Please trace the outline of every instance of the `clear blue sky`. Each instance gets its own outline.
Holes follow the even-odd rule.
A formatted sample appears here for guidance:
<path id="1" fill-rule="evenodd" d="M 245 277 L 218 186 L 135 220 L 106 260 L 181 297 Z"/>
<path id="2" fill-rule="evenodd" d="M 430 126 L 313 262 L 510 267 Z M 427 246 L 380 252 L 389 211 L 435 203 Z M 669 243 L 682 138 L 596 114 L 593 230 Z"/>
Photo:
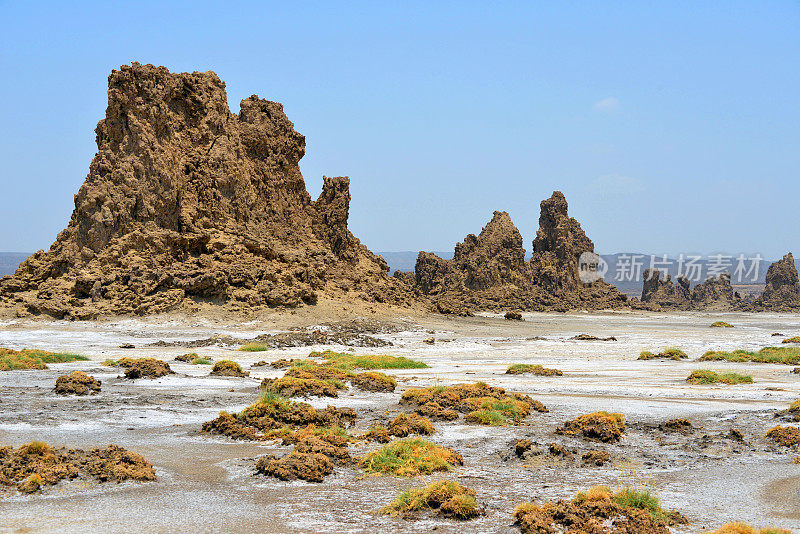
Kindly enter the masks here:
<path id="1" fill-rule="evenodd" d="M 373 250 L 449 250 L 469 232 L 478 232 L 496 210 L 508 210 L 525 237 L 527 250 L 538 225 L 539 202 L 559 188 L 601 252 L 759 252 L 769 259 L 800 248 L 800 8 L 798 1 L 655 2 L 349 2 L 209 3 L 193 1 L 105 3 L 0 2 L 0 251 L 29 251 L 48 247 L 71 216 L 73 195 L 82 183 L 95 150 L 93 129 L 106 107 L 106 79 L 111 69 L 133 61 L 163 65 L 174 71 L 213 70 L 227 83 L 229 103 L 235 113 L 241 99 L 254 94 L 284 103 L 287 114 L 307 140 L 307 154 L 301 165 L 312 197 L 319 193 L 322 174 L 352 177 L 351 229 Z"/>

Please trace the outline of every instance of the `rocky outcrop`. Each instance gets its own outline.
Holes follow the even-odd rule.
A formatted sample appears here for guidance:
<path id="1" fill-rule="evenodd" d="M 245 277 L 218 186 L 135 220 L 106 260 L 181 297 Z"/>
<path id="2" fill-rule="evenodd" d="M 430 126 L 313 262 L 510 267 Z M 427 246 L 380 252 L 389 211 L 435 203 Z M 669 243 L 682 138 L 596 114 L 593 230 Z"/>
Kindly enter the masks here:
<path id="1" fill-rule="evenodd" d="M 731 285 L 729 273 L 722 273 L 715 277 L 710 277 L 702 283 L 696 285 L 694 289 L 690 289 L 690 281 L 684 276 L 678 276 L 674 285 L 670 274 L 662 279 L 660 270 L 647 268 L 644 272 L 643 288 L 641 301 L 646 309 L 659 310 L 686 310 L 727 311 L 741 309 L 744 305 L 739 295 L 735 293 Z"/>
<path id="2" fill-rule="evenodd" d="M 692 293 L 692 305 L 694 309 L 710 311 L 723 311 L 736 310 L 741 308 L 743 304 L 740 295 L 734 291 L 731 285 L 731 277 L 729 273 L 722 273 L 715 277 L 710 277 L 700 284 L 696 285 Z"/>
<path id="3" fill-rule="evenodd" d="M 550 198 L 542 201 L 540 205 L 539 229 L 533 242 L 533 249 L 530 264 L 533 284 L 551 297 L 546 300 L 546 308 L 559 310 L 576 309 L 594 309 L 615 308 L 626 305 L 627 297 L 618 291 L 616 287 L 599 278 L 589 283 L 582 281 L 579 272 L 579 263 L 581 256 L 587 253 L 594 253 L 594 244 L 585 234 L 579 222 L 568 215 L 568 204 L 563 194 L 559 191 L 555 191 Z"/>
<path id="4" fill-rule="evenodd" d="M 645 269 L 643 276 L 643 288 L 641 301 L 650 305 L 654 308 L 681 309 L 690 309 L 692 305 L 692 296 L 690 288 L 690 281 L 684 276 L 679 276 L 674 284 L 669 273 L 662 279 L 661 272 L 657 269 Z"/>
<path id="5" fill-rule="evenodd" d="M 683 276 L 679 276 L 674 286 L 669 275 L 662 279 L 659 270 L 645 270 L 641 303 L 635 301 L 631 304 L 636 308 L 655 310 L 746 311 L 794 311 L 800 309 L 800 282 L 791 252 L 769 267 L 766 277 L 766 285 L 762 294 L 754 301 L 743 298 L 731 286 L 731 275 L 726 272 L 714 277 L 710 277 L 690 290 L 690 281 Z"/>
<path id="6" fill-rule="evenodd" d="M 594 245 L 586 236 L 578 222 L 567 215 L 567 203 L 562 193 L 554 192 L 551 198 L 541 203 L 540 227 L 533 242 L 533 253 L 530 263 L 526 262 L 522 236 L 506 212 L 495 212 L 493 217 L 478 236 L 469 234 L 463 242 L 456 245 L 453 260 L 445 260 L 431 253 L 423 252 L 419 254 L 415 270 L 414 287 L 417 292 L 432 299 L 438 311 L 445 313 L 461 313 L 473 309 L 496 310 L 553 310 L 614 308 L 624 305 L 627 297 L 601 279 L 588 283 L 581 281 L 577 263 L 584 252 L 594 252 Z M 401 280 L 405 275 L 395 273 Z"/>
<path id="7" fill-rule="evenodd" d="M 305 152 L 305 140 L 286 117 L 281 104 L 252 96 L 242 101 L 239 115 L 229 112 L 224 84 L 214 72 L 170 73 L 166 68 L 134 63 L 111 72 L 108 81 L 108 107 L 96 130 L 97 152 L 84 183 L 75 197 L 75 209 L 68 225 L 48 251 L 39 251 L 22 263 L 14 275 L 0 280 L 0 302 L 22 314 L 47 314 L 58 318 L 85 319 L 107 314 L 150 314 L 180 308 L 191 310 L 203 301 L 226 305 L 228 309 L 245 311 L 264 306 L 293 307 L 315 303 L 320 296 L 349 297 L 373 302 L 408 303 L 409 293 L 403 284 L 387 276 L 387 264 L 361 244 L 347 228 L 350 195 L 348 177 L 325 178 L 322 193 L 315 202 L 310 198 L 298 165 Z"/>
<path id="8" fill-rule="evenodd" d="M 594 252 L 594 246 L 591 240 L 586 236 L 579 223 L 568 215 L 568 204 L 563 194 L 556 190 L 550 198 L 542 201 L 539 222 L 540 226 L 533 241 L 533 251 L 531 261 L 531 266 L 535 284 L 552 293 L 574 291 L 582 285 L 578 272 L 578 259 L 583 252 Z"/>
<path id="9" fill-rule="evenodd" d="M 527 307 L 534 293 L 529 267 L 526 262 L 521 234 L 512 222 L 508 213 L 497 211 L 478 236 L 471 234 L 455 246 L 453 260 L 445 260 L 432 253 L 420 251 L 415 268 L 414 286 L 418 292 L 431 298 L 440 312 L 447 313 L 466 314 L 472 309 L 485 309 L 522 308 Z"/>
<path id="10" fill-rule="evenodd" d="M 757 298 L 754 304 L 756 309 L 776 311 L 792 311 L 800 308 L 800 282 L 792 253 L 788 253 L 780 260 L 770 265 L 767 272 L 765 288 L 761 296 Z"/>

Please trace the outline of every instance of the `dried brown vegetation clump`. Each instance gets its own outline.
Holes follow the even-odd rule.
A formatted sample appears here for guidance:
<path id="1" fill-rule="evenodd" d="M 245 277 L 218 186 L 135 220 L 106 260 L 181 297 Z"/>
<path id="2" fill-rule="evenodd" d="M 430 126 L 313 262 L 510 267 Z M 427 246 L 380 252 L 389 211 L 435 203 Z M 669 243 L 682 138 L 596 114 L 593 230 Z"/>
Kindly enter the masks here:
<path id="1" fill-rule="evenodd" d="M 125 368 L 125 377 L 129 379 L 148 378 L 158 378 L 174 373 L 166 362 L 153 358 L 129 358 L 125 357 L 116 362 L 111 361 L 110 364 Z"/>
<path id="2" fill-rule="evenodd" d="M 379 449 L 368 453 L 361 461 L 361 467 L 367 472 L 407 477 L 413 477 L 428 474 L 439 471 L 450 471 L 453 467 L 464 464 L 462 456 L 450 448 L 439 445 L 421 438 L 416 437 L 398 439 L 384 445 Z"/>
<path id="3" fill-rule="evenodd" d="M 447 481 L 436 481 L 422 488 L 413 488 L 402 492 L 388 505 L 381 510 L 382 513 L 409 520 L 416 519 L 425 511 L 433 511 L 438 515 L 449 518 L 467 520 L 484 514 L 485 510 L 479 506 L 475 498 L 476 492 L 455 482 Z"/>
<path id="4" fill-rule="evenodd" d="M 380 443 L 386 443 L 390 442 L 393 438 L 386 427 L 380 424 L 375 424 L 368 428 L 370 429 L 359 438 L 365 441 L 374 441 Z"/>
<path id="5" fill-rule="evenodd" d="M 684 434 L 688 434 L 694 432 L 694 428 L 690 421 L 683 419 L 671 419 L 658 425 L 658 429 L 663 432 L 675 432 Z"/>
<path id="6" fill-rule="evenodd" d="M 305 379 L 330 380 L 346 381 L 352 379 L 354 375 L 350 372 L 332 366 L 322 365 L 306 360 L 300 360 L 294 365 L 288 368 L 284 374 L 284 377 L 291 377 Z"/>
<path id="7" fill-rule="evenodd" d="M 287 397 L 298 396 L 321 396 L 338 397 L 338 390 L 347 389 L 345 382 L 349 382 L 360 389 L 367 391 L 378 391 L 393 392 L 397 385 L 396 379 L 373 369 L 403 369 L 428 367 L 423 363 L 401 357 L 385 355 L 357 355 L 349 353 L 341 353 L 328 350 L 322 352 L 312 352 L 308 358 L 324 358 L 323 363 L 310 359 L 281 360 L 276 363 L 278 368 L 288 368 L 281 379 L 264 379 L 260 387 Z M 352 369 L 371 369 L 357 374 Z"/>
<path id="8" fill-rule="evenodd" d="M 791 404 L 787 409 L 779 411 L 775 415 L 775 417 L 779 417 L 785 420 L 797 422 L 800 421 L 800 398 Z"/>
<path id="9" fill-rule="evenodd" d="M 518 439 L 513 442 L 513 446 L 515 454 L 518 458 L 523 458 L 528 451 L 530 451 L 534 444 L 533 440 L 527 439 Z"/>
<path id="10" fill-rule="evenodd" d="M 423 435 L 430 435 L 434 433 L 434 428 L 431 422 L 427 419 L 415 413 L 409 414 L 401 413 L 393 420 L 388 424 L 388 432 L 392 435 L 398 437 L 406 437 L 412 434 Z"/>
<path id="11" fill-rule="evenodd" d="M 338 398 L 338 390 L 345 389 L 344 383 L 332 380 L 323 380 L 312 378 L 300 378 L 286 376 L 276 379 L 264 378 L 259 388 L 275 393 L 284 397 L 327 397 Z"/>
<path id="12" fill-rule="evenodd" d="M 74 371 L 68 375 L 64 375 L 57 378 L 54 389 L 55 393 L 64 395 L 73 394 L 78 395 L 95 394 L 101 391 L 101 381 L 94 378 L 81 371 Z"/>
<path id="13" fill-rule="evenodd" d="M 563 372 L 554 368 L 546 368 L 539 364 L 514 364 L 509 366 L 505 374 L 510 374 L 514 375 L 523 374 L 531 374 L 537 376 L 562 376 Z"/>
<path id="14" fill-rule="evenodd" d="M 64 479 L 74 479 L 80 477 L 93 478 L 99 482 L 112 481 L 120 482 L 126 480 L 151 481 L 156 479 L 153 466 L 138 454 L 115 445 L 110 445 L 104 449 L 94 449 L 88 452 L 63 448 L 55 449 L 43 442 L 33 441 L 16 449 L 9 447 L 0 447 L 0 484 L 8 486 L 16 486 L 21 492 L 32 493 L 47 485 L 54 485 Z"/>
<path id="15" fill-rule="evenodd" d="M 615 492 L 604 486 L 599 486 L 580 493 L 572 501 L 562 500 L 540 504 L 524 503 L 517 506 L 514 516 L 523 534 L 550 534 L 558 532 L 605 534 L 631 533 L 642 534 L 669 534 L 671 525 L 687 523 L 687 519 L 677 512 L 668 512 L 662 509 L 658 499 L 648 491 L 627 487 Z"/>
<path id="16" fill-rule="evenodd" d="M 563 426 L 557 428 L 555 433 L 565 435 L 579 435 L 588 440 L 606 442 L 616 442 L 621 439 L 625 430 L 625 419 L 624 415 L 617 413 L 610 413 L 603 411 L 599 411 L 588 414 L 582 415 L 573 420 L 565 422 Z"/>
<path id="17" fill-rule="evenodd" d="M 179 355 L 175 357 L 175 361 L 185 363 L 190 363 L 199 357 L 200 356 L 196 353 L 186 353 L 188 354 Z"/>
<path id="18" fill-rule="evenodd" d="M 402 394 L 400 404 L 416 406 L 415 412 L 433 419 L 452 420 L 457 418 L 459 413 L 467 414 L 467 421 L 493 426 L 519 422 L 528 416 L 531 411 L 546 412 L 547 408 L 540 402 L 526 395 L 511 392 L 479 382 L 474 384 L 460 384 L 452 386 L 435 386 L 424 388 L 412 388 Z"/>
<path id="19" fill-rule="evenodd" d="M 446 408 L 435 402 L 428 402 L 422 405 L 416 406 L 415 413 L 417 413 L 432 420 L 447 421 L 452 421 L 457 420 L 460 416 L 459 412 L 451 408 Z"/>
<path id="20" fill-rule="evenodd" d="M 336 465 L 349 465 L 353 461 L 347 447 L 348 440 L 335 434 L 316 434 L 301 435 L 304 433 L 300 432 L 301 436 L 295 444 L 295 452 L 306 454 L 322 454 L 327 457 Z"/>
<path id="21" fill-rule="evenodd" d="M 42 370 L 48 368 L 47 363 L 63 363 L 77 361 L 87 361 L 88 357 L 67 353 L 56 353 L 35 349 L 29 349 L 15 350 L 3 347 L 0 347 L 0 371 L 27 370 Z"/>
<path id="22" fill-rule="evenodd" d="M 640 360 L 667 359 L 678 361 L 688 358 L 688 355 L 680 349 L 676 348 L 667 348 L 658 353 L 653 353 L 649 351 L 642 351 L 638 359 Z"/>
<path id="23" fill-rule="evenodd" d="M 429 435 L 434 434 L 435 430 L 431 422 L 426 418 L 414 413 L 409 414 L 401 413 L 385 426 L 381 424 L 375 424 L 370 427 L 368 431 L 359 438 L 365 441 L 373 441 L 381 443 L 388 443 L 395 437 L 403 438 L 412 435 Z"/>
<path id="24" fill-rule="evenodd" d="M 210 374 L 216 376 L 246 377 L 249 376 L 249 372 L 245 372 L 238 363 L 230 360 L 220 360 L 215 363 Z"/>
<path id="25" fill-rule="evenodd" d="M 352 385 L 364 391 L 385 392 L 394 392 L 398 383 L 394 379 L 383 373 L 372 371 L 356 374 L 351 380 Z"/>
<path id="26" fill-rule="evenodd" d="M 800 428 L 785 426 L 776 426 L 767 432 L 766 436 L 781 446 L 792 447 L 800 445 Z"/>
<path id="27" fill-rule="evenodd" d="M 610 460 L 610 454 L 607 452 L 599 450 L 590 450 L 583 454 L 581 460 L 584 465 L 589 465 L 602 466 Z"/>
<path id="28" fill-rule="evenodd" d="M 296 402 L 272 393 L 264 393 L 258 401 L 237 414 L 221 412 L 216 419 L 203 423 L 202 432 L 225 435 L 233 439 L 262 440 L 285 436 L 287 434 L 311 425 L 318 427 L 348 427 L 355 421 L 356 413 L 350 408 L 337 408 L 330 406 L 323 409 L 317 409 L 306 403 Z"/>
<path id="29" fill-rule="evenodd" d="M 330 458 L 320 453 L 301 453 L 293 450 L 285 457 L 278 459 L 271 455 L 267 455 L 259 459 L 256 464 L 256 469 L 259 473 L 286 481 L 290 481 L 299 479 L 311 482 L 323 482 L 325 476 L 333 473 L 334 465 Z"/>

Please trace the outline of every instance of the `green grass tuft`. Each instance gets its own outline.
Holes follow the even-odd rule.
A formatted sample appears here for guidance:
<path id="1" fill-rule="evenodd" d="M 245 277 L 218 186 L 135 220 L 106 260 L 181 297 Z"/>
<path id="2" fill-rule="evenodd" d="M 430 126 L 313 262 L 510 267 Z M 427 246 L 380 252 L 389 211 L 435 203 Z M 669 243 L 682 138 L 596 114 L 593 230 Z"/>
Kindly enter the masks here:
<path id="1" fill-rule="evenodd" d="M 652 517 L 660 522 L 664 522 L 667 518 L 667 514 L 661 507 L 659 498 L 644 488 L 636 488 L 631 485 L 626 485 L 616 492 L 613 496 L 613 500 L 621 506 L 626 507 L 640 509 L 648 511 Z"/>
<path id="2" fill-rule="evenodd" d="M 688 358 L 688 355 L 680 349 L 675 347 L 667 347 L 662 352 L 655 354 L 649 351 L 642 351 L 638 359 L 641 360 L 649 360 L 659 358 L 675 360 L 679 360 Z"/>
<path id="3" fill-rule="evenodd" d="M 422 488 L 414 488 L 403 491 L 388 505 L 381 509 L 381 513 L 398 517 L 411 518 L 415 512 L 435 508 L 443 515 L 460 519 L 468 519 L 480 514 L 474 491 L 452 481 L 436 481 Z"/>
<path id="4" fill-rule="evenodd" d="M 740 349 L 732 351 L 708 351 L 700 357 L 700 361 L 726 361 L 738 363 L 745 362 L 764 363 L 794 365 L 800 364 L 800 347 L 788 346 L 781 347 L 765 347 L 757 352 L 749 351 Z"/>
<path id="5" fill-rule="evenodd" d="M 271 348 L 263 344 L 256 342 L 252 342 L 244 345 L 238 349 L 239 351 L 252 352 L 257 352 L 266 351 Z"/>
<path id="6" fill-rule="evenodd" d="M 467 421 L 488 426 L 506 426 L 509 422 L 509 418 L 501 412 L 497 410 L 490 410 L 483 409 L 474 411 L 468 414 Z"/>
<path id="7" fill-rule="evenodd" d="M 709 326 L 713 327 L 732 328 L 733 328 L 733 325 L 724 321 L 716 321 Z"/>
<path id="8" fill-rule="evenodd" d="M 356 369 L 376 370 L 377 369 L 413 369 L 428 368 L 427 364 L 404 357 L 391 356 L 387 355 L 357 355 L 349 353 L 341 353 L 328 350 L 321 352 L 311 352 L 308 357 L 317 357 L 325 359 L 327 365 L 331 365 L 345 370 Z"/>
<path id="9" fill-rule="evenodd" d="M 752 377 L 748 375 L 742 375 L 731 372 L 725 372 L 719 373 L 705 369 L 693 371 L 687 379 L 688 382 L 697 385 L 705 385 L 709 384 L 722 383 L 730 385 L 746 383 L 753 383 Z"/>
<path id="10" fill-rule="evenodd" d="M 26 349 L 18 351 L 4 348 L 0 348 L 0 371 L 25 370 L 34 369 L 38 370 L 47 369 L 47 364 L 52 363 L 66 363 L 76 361 L 89 361 L 87 357 L 70 353 L 55 353 L 39 350 L 32 350 Z"/>
<path id="11" fill-rule="evenodd" d="M 393 441 L 366 455 L 360 464 L 365 471 L 383 474 L 392 474 L 398 476 L 411 477 L 423 474 L 429 474 L 436 471 L 448 471 L 456 465 L 461 465 L 463 461 L 460 455 L 450 449 L 420 438 L 406 438 Z"/>

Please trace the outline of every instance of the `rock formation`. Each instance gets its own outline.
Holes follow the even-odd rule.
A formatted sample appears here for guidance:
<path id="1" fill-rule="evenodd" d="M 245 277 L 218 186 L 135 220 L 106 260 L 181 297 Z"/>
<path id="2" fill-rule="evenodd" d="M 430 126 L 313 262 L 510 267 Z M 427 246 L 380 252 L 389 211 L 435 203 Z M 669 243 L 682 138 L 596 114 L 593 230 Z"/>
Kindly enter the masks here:
<path id="1" fill-rule="evenodd" d="M 790 253 L 769 267 L 766 277 L 766 285 L 762 294 L 754 301 L 743 298 L 733 290 L 730 274 L 726 272 L 714 277 L 710 277 L 690 290 L 689 280 L 682 276 L 678 276 L 677 283 L 673 284 L 669 275 L 662 279 L 659 270 L 645 270 L 641 302 L 631 302 L 635 308 L 659 310 L 744 311 L 792 311 L 800 309 L 800 282 L 792 254 Z"/>
<path id="2" fill-rule="evenodd" d="M 730 273 L 722 273 L 715 277 L 710 277 L 702 283 L 696 285 L 694 289 L 690 289 L 690 281 L 684 275 L 678 276 L 674 285 L 670 274 L 662 279 L 660 270 L 654 269 L 645 269 L 644 274 L 643 287 L 641 300 L 645 309 L 662 310 L 688 310 L 725 311 L 741 309 L 744 305 L 742 300 L 738 294 L 734 292 L 730 282 Z"/>
<path id="3" fill-rule="evenodd" d="M 26 260 L 13 276 L 0 279 L 0 302 L 21 314 L 47 314 L 60 318 L 88 319 L 104 314 L 150 314 L 185 306 L 189 310 L 199 302 L 226 304 L 231 310 L 248 310 L 261 306 L 296 306 L 315 303 L 321 295 L 403 304 L 410 294 L 402 283 L 387 276 L 388 266 L 355 238 L 347 228 L 350 195 L 348 177 L 325 178 L 322 194 L 315 202 L 310 198 L 298 165 L 305 152 L 305 141 L 283 112 L 282 105 L 253 96 L 242 101 L 239 115 L 229 112 L 224 84 L 214 72 L 170 73 L 166 68 L 134 63 L 111 72 L 108 81 L 108 108 L 95 130 L 98 149 L 86 179 L 75 198 L 75 209 L 68 225 L 48 251 L 39 251 Z"/>
<path id="4" fill-rule="evenodd" d="M 731 285 L 731 277 L 729 273 L 725 272 L 715 277 L 710 277 L 703 282 L 696 285 L 692 293 L 692 305 L 694 309 L 709 311 L 724 311 L 740 309 L 743 304 L 740 295 L 734 291 Z"/>
<path id="5" fill-rule="evenodd" d="M 690 281 L 684 276 L 679 276 L 674 285 L 669 273 L 662 280 L 661 273 L 658 269 L 645 269 L 643 277 L 643 287 L 641 301 L 650 305 L 654 308 L 681 309 L 691 309 L 692 296 L 690 288 Z"/>
<path id="6" fill-rule="evenodd" d="M 533 242 L 533 249 L 530 263 L 533 284 L 543 290 L 549 297 L 542 303 L 545 307 L 558 310 L 577 309 L 599 309 L 620 307 L 625 305 L 627 297 L 601 278 L 591 283 L 583 283 L 579 274 L 579 259 L 583 253 L 594 253 L 594 244 L 585 234 L 579 222 L 568 215 L 568 204 L 563 194 L 559 191 L 555 191 L 550 198 L 542 201 L 540 205 L 539 229 Z"/>
<path id="7" fill-rule="evenodd" d="M 534 290 L 530 277 L 530 270 L 525 260 L 525 253 L 521 234 L 512 222 L 508 213 L 496 211 L 491 219 L 478 236 L 471 234 L 455 246 L 453 260 L 445 260 L 430 252 L 420 252 L 416 263 L 414 285 L 419 292 L 432 298 L 438 310 L 444 313 L 468 314 L 471 309 L 527 308 Z"/>
<path id="8" fill-rule="evenodd" d="M 765 288 L 761 296 L 757 298 L 754 304 L 756 309 L 779 311 L 797 310 L 800 306 L 800 282 L 792 253 L 788 253 L 780 260 L 770 265 L 767 272 Z"/>
<path id="9" fill-rule="evenodd" d="M 416 291 L 432 299 L 438 310 L 444 313 L 466 313 L 471 309 L 502 310 L 563 310 L 582 308 L 594 309 L 618 307 L 625 303 L 626 297 L 601 279 L 589 284 L 582 282 L 579 277 L 578 260 L 583 252 L 594 252 L 594 245 L 586 236 L 578 222 L 567 215 L 567 203 L 562 193 L 554 192 L 551 198 L 541 203 L 540 228 L 533 242 L 534 251 L 530 263 L 526 263 L 522 237 L 506 212 L 495 212 L 493 217 L 478 236 L 469 234 L 463 242 L 456 245 L 453 260 L 445 260 L 431 253 L 420 252 L 415 269 L 414 286 Z M 405 275 L 395 274 L 400 279 Z"/>

